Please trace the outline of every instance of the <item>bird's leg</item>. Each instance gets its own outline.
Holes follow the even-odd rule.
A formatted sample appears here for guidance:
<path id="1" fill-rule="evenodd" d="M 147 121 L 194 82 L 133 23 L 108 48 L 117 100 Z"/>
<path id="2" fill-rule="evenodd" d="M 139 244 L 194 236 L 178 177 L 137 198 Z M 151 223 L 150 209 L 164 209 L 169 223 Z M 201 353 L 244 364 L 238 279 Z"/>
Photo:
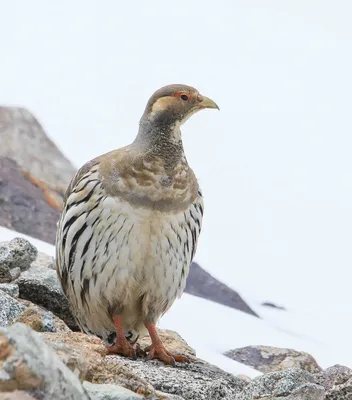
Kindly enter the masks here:
<path id="1" fill-rule="evenodd" d="M 106 346 L 107 348 L 108 354 L 118 354 L 126 357 L 130 357 L 136 360 L 136 351 L 134 347 L 129 343 L 125 336 L 122 326 L 121 316 L 114 316 L 113 320 L 116 332 L 116 342 L 111 346 Z"/>
<path id="2" fill-rule="evenodd" d="M 152 343 L 147 349 L 148 353 L 147 360 L 155 359 L 159 359 L 166 364 L 170 365 L 175 366 L 175 361 L 180 362 L 190 362 L 186 356 L 174 354 L 168 351 L 164 346 L 157 332 L 155 324 L 151 323 L 146 323 L 145 325 L 149 333 Z"/>

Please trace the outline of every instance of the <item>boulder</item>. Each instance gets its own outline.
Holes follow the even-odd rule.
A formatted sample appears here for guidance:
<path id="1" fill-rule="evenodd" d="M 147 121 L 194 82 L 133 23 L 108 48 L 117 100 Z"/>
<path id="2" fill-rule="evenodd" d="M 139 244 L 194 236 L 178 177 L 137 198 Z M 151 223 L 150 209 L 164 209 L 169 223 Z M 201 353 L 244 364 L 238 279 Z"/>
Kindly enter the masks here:
<path id="1" fill-rule="evenodd" d="M 63 320 L 71 329 L 75 330 L 79 329 L 71 313 L 67 299 L 62 292 L 60 283 L 57 276 L 56 271 L 48 268 L 36 267 L 31 266 L 27 271 L 24 271 L 16 281 L 19 287 L 19 295 L 21 299 L 28 300 L 47 309 Z"/>
<path id="2" fill-rule="evenodd" d="M 258 377 L 252 380 L 245 388 L 235 399 L 238 400 L 250 400 L 254 399 L 258 400 L 262 399 L 269 400 L 325 400 L 325 391 L 324 387 L 316 383 L 313 375 L 306 371 L 295 369 L 289 369 L 284 371 L 272 372 Z"/>
<path id="3" fill-rule="evenodd" d="M 309 372 L 316 373 L 321 371 L 321 369 L 313 357 L 307 353 L 285 348 L 279 348 L 268 346 L 249 346 L 227 351 L 223 354 L 234 360 L 254 368 L 255 369 L 264 373 L 283 370 L 291 368 L 296 368 L 308 371 Z"/>
<path id="4" fill-rule="evenodd" d="M 10 325 L 26 308 L 26 307 L 17 300 L 8 294 L 1 290 L 0 291 L 0 327 L 6 327 Z"/>
<path id="5" fill-rule="evenodd" d="M 25 324 L 30 327 L 34 330 L 38 332 L 69 332 L 71 331 L 65 323 L 60 318 L 56 316 L 51 312 L 29 301 L 20 299 L 19 302 L 24 305 L 25 305 L 26 309 L 20 314 L 15 318 L 14 322 L 19 322 Z"/>
<path id="6" fill-rule="evenodd" d="M 5 227 L 28 235 L 50 243 L 54 243 L 56 232 L 56 224 L 60 216 L 60 212 L 58 206 L 53 206 L 43 194 L 42 189 L 32 182 L 25 174 L 20 166 L 12 159 L 0 156 L 0 225 Z"/>
<path id="7" fill-rule="evenodd" d="M 315 376 L 315 381 L 319 384 L 325 388 L 325 393 L 326 395 L 325 400 L 348 400 L 352 399 L 352 370 L 346 366 L 336 365 L 331 367 L 316 375 Z"/>
<path id="8" fill-rule="evenodd" d="M 17 284 L 13 283 L 0 283 L 0 291 L 2 291 L 6 293 L 15 298 L 18 298 L 19 294 L 19 288 Z"/>
<path id="9" fill-rule="evenodd" d="M 48 136 L 34 116 L 26 109 L 15 107 L 0 107 L 0 139 L 1 143 L 0 152 L 0 156 L 9 158 L 15 161 L 30 180 L 42 190 L 43 194 L 48 200 L 49 203 L 61 205 L 63 194 L 69 181 L 76 171 L 76 169 L 62 153 Z"/>
<path id="10" fill-rule="evenodd" d="M 36 259 L 32 262 L 31 266 L 34 267 L 42 267 L 56 270 L 55 260 L 54 257 L 53 257 L 41 252 L 38 252 Z"/>
<path id="11" fill-rule="evenodd" d="M 14 268 L 18 268 L 23 271 L 29 268 L 31 264 L 37 257 L 38 250 L 27 240 L 23 238 L 17 237 L 10 241 L 0 244 L 0 265 L 5 265 L 10 269 Z"/>
<path id="12" fill-rule="evenodd" d="M 0 328 L 0 392 L 9 392 L 17 390 L 21 390 L 32 396 L 36 399 L 67 400 L 90 400 L 82 386 L 77 376 L 62 363 L 52 349 L 43 342 L 38 334 L 25 325 L 17 323 L 8 328 Z"/>

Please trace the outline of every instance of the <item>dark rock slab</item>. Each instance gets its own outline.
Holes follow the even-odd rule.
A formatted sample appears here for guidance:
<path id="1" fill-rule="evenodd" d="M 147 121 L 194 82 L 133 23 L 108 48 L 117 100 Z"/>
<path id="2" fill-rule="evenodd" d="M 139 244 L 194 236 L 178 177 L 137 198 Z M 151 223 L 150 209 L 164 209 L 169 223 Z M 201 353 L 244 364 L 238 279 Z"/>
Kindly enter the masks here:
<path id="1" fill-rule="evenodd" d="M 41 188 L 45 197 L 54 204 L 61 207 L 63 195 L 70 180 L 76 171 L 76 169 L 62 153 L 49 137 L 35 117 L 27 110 L 23 108 L 13 107 L 0 107 L 0 156 L 9 158 L 15 161 L 22 171 L 27 175 L 30 180 Z"/>
<path id="2" fill-rule="evenodd" d="M 71 313 L 67 299 L 63 293 L 55 270 L 41 267 L 32 267 L 28 270 L 23 272 L 17 280 L 16 282 L 19 287 L 19 297 L 41 306 L 52 312 L 60 318 L 73 330 L 79 330 L 79 329 Z"/>
<path id="3" fill-rule="evenodd" d="M 35 185 L 23 172 L 19 165 L 14 161 L 8 158 L 0 157 L 0 225 L 8 228 L 34 237 L 50 243 L 54 243 L 56 232 L 56 224 L 59 218 L 60 213 L 58 209 L 49 204 L 47 200 L 43 195 L 42 189 Z"/>
<path id="4" fill-rule="evenodd" d="M 193 262 L 187 280 L 185 292 L 193 295 L 199 297 L 239 310 L 251 315 L 258 317 L 258 316 L 249 306 L 236 291 L 216 279 L 203 269 L 202 269 L 198 263 Z"/>

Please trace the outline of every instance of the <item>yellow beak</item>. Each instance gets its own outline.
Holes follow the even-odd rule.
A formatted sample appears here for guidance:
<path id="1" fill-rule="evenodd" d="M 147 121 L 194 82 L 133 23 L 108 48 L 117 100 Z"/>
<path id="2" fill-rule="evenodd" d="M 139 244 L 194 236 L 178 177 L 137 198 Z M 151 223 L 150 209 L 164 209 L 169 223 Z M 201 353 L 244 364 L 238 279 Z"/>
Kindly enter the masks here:
<path id="1" fill-rule="evenodd" d="M 199 103 L 199 107 L 202 108 L 207 108 L 216 109 L 220 110 L 218 106 L 214 101 L 209 98 L 205 96 L 201 96 L 203 97 L 203 100 Z"/>

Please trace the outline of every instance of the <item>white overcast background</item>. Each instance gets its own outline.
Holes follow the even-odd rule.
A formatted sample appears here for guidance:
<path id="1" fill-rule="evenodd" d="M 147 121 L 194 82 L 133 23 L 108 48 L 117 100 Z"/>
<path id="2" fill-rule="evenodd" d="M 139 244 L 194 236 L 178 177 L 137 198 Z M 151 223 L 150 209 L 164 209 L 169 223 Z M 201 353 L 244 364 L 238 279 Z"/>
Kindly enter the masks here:
<path id="1" fill-rule="evenodd" d="M 95 156 L 133 141 L 146 102 L 153 91 L 166 84 L 181 83 L 191 85 L 218 103 L 221 111 L 206 110 L 191 118 L 182 129 L 187 159 L 198 176 L 205 198 L 204 226 L 196 258 L 206 270 L 235 289 L 261 300 L 272 300 L 291 308 L 308 306 L 316 314 L 334 313 L 352 300 L 351 288 L 352 246 L 352 50 L 352 3 L 348 1 L 297 0 L 287 1 L 200 1 L 180 0 L 176 2 L 156 1 L 0 0 L 1 57 L 0 62 L 0 105 L 21 105 L 34 113 L 49 135 L 77 167 Z M 347 321 L 351 316 L 348 307 L 344 307 Z"/>

